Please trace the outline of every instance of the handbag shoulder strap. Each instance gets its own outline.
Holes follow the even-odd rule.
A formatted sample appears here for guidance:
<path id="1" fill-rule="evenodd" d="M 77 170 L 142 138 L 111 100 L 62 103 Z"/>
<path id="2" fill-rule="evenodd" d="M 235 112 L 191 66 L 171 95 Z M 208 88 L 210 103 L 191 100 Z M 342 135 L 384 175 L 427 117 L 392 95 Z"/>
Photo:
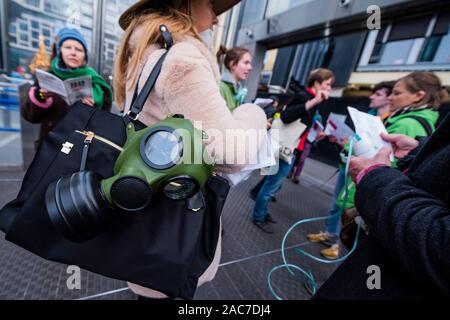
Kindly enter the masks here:
<path id="1" fill-rule="evenodd" d="M 415 120 L 420 123 L 420 124 L 424 129 L 426 132 L 427 136 L 431 136 L 433 133 L 433 129 L 429 123 L 425 118 L 415 115 L 410 115 L 409 118 L 411 118 Z"/>
<path id="2" fill-rule="evenodd" d="M 168 52 L 173 44 L 173 39 L 168 29 L 165 25 L 160 25 L 160 31 L 162 36 L 164 40 L 164 46 L 167 51 L 163 54 L 154 67 L 143 88 L 138 95 L 138 87 L 139 79 L 137 83 L 130 109 L 127 115 L 132 121 L 137 121 L 140 113 L 141 112 L 146 101 L 151 92 L 152 91 L 161 71 L 163 64 Z"/>

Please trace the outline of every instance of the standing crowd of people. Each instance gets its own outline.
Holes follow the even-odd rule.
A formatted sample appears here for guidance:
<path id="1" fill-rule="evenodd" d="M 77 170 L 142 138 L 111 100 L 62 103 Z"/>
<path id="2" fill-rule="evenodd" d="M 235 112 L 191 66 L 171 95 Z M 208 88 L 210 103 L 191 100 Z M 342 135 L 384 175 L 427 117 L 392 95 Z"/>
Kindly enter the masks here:
<path id="1" fill-rule="evenodd" d="M 342 156 L 325 230 L 307 236 L 309 241 L 326 243 L 327 247 L 320 252 L 326 259 L 337 259 L 340 255 L 341 216 L 350 220 L 359 214 L 368 226 L 368 235 L 353 254 L 332 276 L 316 294 L 315 299 L 360 298 L 417 298 L 450 296 L 450 208 L 450 118 L 443 119 L 439 125 L 439 107 L 448 97 L 438 77 L 430 72 L 414 72 L 394 82 L 384 82 L 376 85 L 370 98 L 370 114 L 380 118 L 389 133 L 382 138 L 392 144 L 395 160 L 389 161 L 390 150 L 384 149 L 373 158 L 365 159 L 348 155 L 349 141 L 326 135 L 323 131 L 315 136 L 310 135 L 312 126 L 317 122 L 324 123 L 319 110 L 330 97 L 335 78 L 331 70 L 321 68 L 311 71 L 306 86 L 292 80 L 290 98 L 282 104 L 276 95 L 271 97 L 271 104 L 263 108 L 248 102 L 248 91 L 243 84 L 252 70 L 252 54 L 247 48 L 221 48 L 215 57 L 211 50 L 211 30 L 218 21 L 216 17 L 240 1 L 218 1 L 203 0 L 173 1 L 139 1 L 122 15 L 119 22 L 124 32 L 116 60 L 113 88 L 88 65 L 88 50 L 86 41 L 78 30 L 65 28 L 59 31 L 56 54 L 53 58 L 49 72 L 63 80 L 83 76 L 92 77 L 92 96 L 82 97 L 81 102 L 92 107 L 110 111 L 113 99 L 117 107 L 125 113 L 129 110 L 136 87 L 140 90 L 159 59 L 165 52 L 159 30 L 161 25 L 167 26 L 175 42 L 167 56 L 154 89 L 148 98 L 139 119 L 144 125 L 151 125 L 164 119 L 169 115 L 180 114 L 194 122 L 201 122 L 203 129 L 210 139 L 206 142 L 206 150 L 221 163 L 217 172 L 237 172 L 242 166 L 227 162 L 228 156 L 246 152 L 226 141 L 225 134 L 215 136 L 217 132 L 223 133 L 228 129 L 269 130 L 273 119 L 280 119 L 286 125 L 300 121 L 307 127 L 298 136 L 298 144 L 290 162 L 280 158 L 278 172 L 266 176 L 250 191 L 255 203 L 249 220 L 262 232 L 272 234 L 277 217 L 268 212 L 269 203 L 276 200 L 276 195 L 288 178 L 298 185 L 304 164 L 316 142 L 325 139 L 339 147 Z M 28 99 L 21 107 L 23 117 L 33 123 L 42 123 L 39 141 L 61 120 L 71 106 L 56 94 L 42 90 L 37 82 L 29 90 Z M 386 269 L 382 291 L 370 292 L 364 287 L 367 264 L 377 264 Z M 199 279 L 198 286 L 213 279 L 219 264 L 221 252 L 220 237 L 213 262 Z M 130 283 L 130 288 L 141 298 L 161 299 L 168 298 L 165 294 Z M 345 160 L 351 156 L 350 171 L 346 177 Z M 219 63 L 224 65 L 222 75 L 219 70 Z M 345 179 L 352 180 L 345 189 Z"/>

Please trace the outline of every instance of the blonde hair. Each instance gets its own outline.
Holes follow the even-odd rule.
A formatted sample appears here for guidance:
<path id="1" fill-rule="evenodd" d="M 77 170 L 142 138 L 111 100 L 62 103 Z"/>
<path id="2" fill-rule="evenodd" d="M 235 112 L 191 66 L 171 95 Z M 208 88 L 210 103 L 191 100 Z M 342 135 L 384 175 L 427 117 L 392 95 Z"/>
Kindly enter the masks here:
<path id="1" fill-rule="evenodd" d="M 140 71 L 140 67 L 146 51 L 149 46 L 153 44 L 159 44 L 163 46 L 164 42 L 159 30 L 160 25 L 165 24 L 173 36 L 180 35 L 190 35 L 200 40 L 201 39 L 197 31 L 195 30 L 190 8 L 191 2 L 195 0 L 184 1 L 177 6 L 172 7 L 168 6 L 161 10 L 149 9 L 133 19 L 124 34 L 120 43 L 114 69 L 114 92 L 116 104 L 121 111 L 124 107 L 126 91 L 126 83 L 129 82 L 131 87 L 136 87 Z M 141 36 L 135 47 L 131 51 L 130 44 L 130 40 L 133 34 L 138 27 L 142 27 Z"/>

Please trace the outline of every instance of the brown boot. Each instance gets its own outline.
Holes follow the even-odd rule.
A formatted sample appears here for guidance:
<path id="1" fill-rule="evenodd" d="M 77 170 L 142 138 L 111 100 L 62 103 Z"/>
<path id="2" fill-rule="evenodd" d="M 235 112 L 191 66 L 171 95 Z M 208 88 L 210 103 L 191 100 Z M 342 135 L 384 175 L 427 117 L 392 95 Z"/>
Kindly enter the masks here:
<path id="1" fill-rule="evenodd" d="M 326 258 L 330 260 L 334 260 L 338 258 L 339 256 L 339 244 L 335 244 L 330 247 L 322 250 L 321 251 L 320 253 Z"/>

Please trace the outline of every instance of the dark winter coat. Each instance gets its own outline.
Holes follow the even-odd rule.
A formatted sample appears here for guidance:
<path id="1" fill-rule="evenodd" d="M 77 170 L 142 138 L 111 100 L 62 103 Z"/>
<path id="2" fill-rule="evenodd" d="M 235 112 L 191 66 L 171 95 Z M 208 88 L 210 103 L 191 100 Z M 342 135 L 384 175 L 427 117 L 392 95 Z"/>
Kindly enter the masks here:
<path id="1" fill-rule="evenodd" d="M 300 91 L 296 93 L 281 113 L 281 119 L 284 123 L 288 124 L 293 122 L 299 119 L 302 119 L 302 121 L 309 129 L 312 125 L 312 123 L 317 107 L 313 108 L 308 111 L 306 109 L 306 102 L 313 99 L 315 97 L 310 93 L 302 86 Z M 307 130 L 304 131 L 307 132 Z"/>

